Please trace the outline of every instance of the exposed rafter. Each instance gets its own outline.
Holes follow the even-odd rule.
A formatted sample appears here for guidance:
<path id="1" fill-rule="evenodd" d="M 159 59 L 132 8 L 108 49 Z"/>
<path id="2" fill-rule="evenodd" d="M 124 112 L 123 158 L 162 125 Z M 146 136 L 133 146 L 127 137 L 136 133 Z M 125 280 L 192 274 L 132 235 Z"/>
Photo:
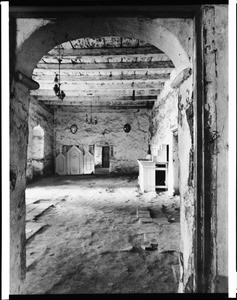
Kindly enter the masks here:
<path id="1" fill-rule="evenodd" d="M 99 37 L 95 38 L 83 38 L 67 42 L 57 46 L 41 59 L 34 70 L 33 75 L 33 79 L 38 82 L 40 86 L 39 90 L 30 92 L 36 99 L 48 105 L 58 105 L 62 106 L 74 105 L 87 106 L 91 102 L 96 106 L 113 105 L 127 107 L 132 107 L 143 106 L 150 109 L 152 103 L 155 101 L 163 88 L 166 81 L 170 79 L 170 75 L 174 68 L 173 64 L 169 57 L 159 49 L 145 42 L 130 38 L 122 37 Z M 55 76 L 58 72 L 59 64 L 59 47 L 60 49 L 60 84 L 66 95 L 62 102 L 55 95 L 53 89 Z"/>
<path id="2" fill-rule="evenodd" d="M 151 89 L 159 89 L 163 88 L 164 82 L 163 80 L 163 82 L 159 80 L 138 80 L 130 81 L 132 80 L 127 81 L 123 80 L 118 81 L 67 81 L 61 80 L 61 84 L 62 88 L 66 91 L 75 90 L 81 90 L 79 91 L 88 90 L 90 91 L 95 90 L 106 90 L 106 91 L 110 90 L 114 91 L 115 90 L 125 90 L 130 89 L 134 90 Z M 41 90 L 52 90 L 52 81 L 38 81 Z"/>
<path id="3" fill-rule="evenodd" d="M 161 53 L 157 54 L 142 54 L 144 55 L 138 54 L 119 55 L 93 56 L 77 56 L 70 54 L 72 55 L 63 55 L 61 56 L 62 60 L 61 62 L 62 64 L 89 63 L 103 63 L 130 62 L 145 62 L 166 61 L 170 61 L 170 60 L 165 54 Z M 43 63 L 48 64 L 55 63 L 53 64 L 58 64 L 58 59 L 56 55 L 46 55 L 39 61 L 39 65 Z"/>
<path id="4" fill-rule="evenodd" d="M 115 55 L 121 55 L 146 54 L 156 54 L 163 53 L 161 50 L 153 46 L 147 46 L 145 47 L 139 47 L 133 48 L 135 47 L 117 48 L 106 48 L 78 49 L 74 48 L 68 49 L 63 49 L 62 53 L 63 55 L 84 56 L 102 56 L 106 55 L 110 56 Z M 56 49 L 52 49 L 48 54 L 47 56 L 53 56 L 58 54 L 58 50 Z"/>
<path id="5" fill-rule="evenodd" d="M 123 108 L 124 109 L 128 109 L 141 108 L 148 109 L 152 106 L 154 102 L 152 100 L 149 104 L 141 102 L 137 103 L 118 103 L 120 102 L 114 103 L 108 103 L 100 104 L 93 105 L 94 109 L 98 114 L 98 110 L 101 110 L 101 112 L 105 109 L 109 108 L 114 109 L 119 109 Z M 70 102 L 50 101 L 46 101 L 45 105 L 56 106 L 62 106 L 60 107 L 66 106 L 64 107 L 73 106 L 80 106 L 81 111 L 82 110 L 85 109 L 89 110 L 87 109 L 91 106 L 88 104 L 87 106 L 85 103 L 81 102 Z"/>
<path id="6" fill-rule="evenodd" d="M 61 64 L 61 69 L 64 70 L 70 69 L 79 70 L 91 70 L 110 69 L 127 69 L 131 68 L 136 69 L 145 69 L 149 68 L 153 69 L 162 68 L 174 68 L 172 61 L 157 61 L 153 62 L 129 62 L 107 63 L 69 63 Z M 58 63 L 38 63 L 38 67 L 42 69 L 50 69 L 57 70 L 58 68 Z"/>
<path id="7" fill-rule="evenodd" d="M 129 96 L 133 94 L 133 90 L 128 90 L 123 89 L 119 90 L 108 90 L 104 89 L 94 90 L 74 90 L 76 89 L 70 90 L 65 90 L 63 86 L 64 90 L 67 96 L 67 97 L 72 96 L 76 97 L 85 96 L 83 97 L 90 96 L 96 97 L 101 96 L 107 96 L 111 98 L 115 98 L 119 96 L 124 97 Z M 157 95 L 159 94 L 161 89 L 142 89 L 140 90 L 136 90 L 136 95 L 139 96 Z M 45 96 L 48 97 L 53 96 L 55 95 L 53 90 L 44 90 L 40 89 L 38 90 L 32 91 L 31 95 Z M 66 97 L 65 100 L 63 101 L 66 101 Z"/>
<path id="8" fill-rule="evenodd" d="M 66 103 L 71 103 L 69 102 L 77 103 L 82 102 L 85 104 L 91 103 L 91 101 L 94 101 L 94 105 L 95 104 L 99 102 L 104 102 L 111 103 L 115 101 L 121 101 L 125 102 L 127 101 L 131 101 L 135 102 L 132 104 L 134 104 L 138 101 L 156 101 L 157 99 L 157 95 L 152 95 L 134 96 L 136 97 L 130 96 L 116 96 L 118 97 L 112 96 L 96 96 L 98 97 L 90 96 L 77 96 L 79 97 L 72 96 L 68 96 L 63 100 L 65 101 L 58 101 L 58 97 L 54 96 L 44 96 L 40 95 L 36 96 L 35 94 L 34 98 L 39 101 L 43 101 L 46 105 L 47 101 L 49 101 L 55 103 L 59 103 L 60 102 L 61 104 Z"/>
<path id="9" fill-rule="evenodd" d="M 141 105 L 145 105 L 148 103 L 146 102 L 151 102 L 151 100 L 143 101 L 145 100 L 137 100 L 137 103 L 133 103 L 135 102 L 131 100 L 117 101 L 93 101 L 95 102 L 87 101 L 64 101 L 57 100 L 53 101 L 45 101 L 46 104 L 50 102 L 52 104 L 65 105 L 72 105 L 70 104 L 85 106 L 87 107 L 91 105 L 92 102 L 93 106 L 104 106 L 111 105 L 115 106 L 122 105 L 127 106 L 131 105 L 133 106 L 137 104 Z"/>
<path id="10" fill-rule="evenodd" d="M 127 74 L 122 72 L 118 75 L 113 73 L 115 73 L 116 72 L 112 72 L 112 77 L 111 77 L 107 75 L 98 75 L 98 71 L 93 75 L 84 76 L 82 75 L 74 75 L 68 72 L 68 74 L 66 75 L 61 75 L 61 80 L 67 82 L 86 82 L 90 83 L 99 81 L 102 82 L 107 82 L 109 81 L 114 82 L 122 80 L 123 81 L 145 81 L 149 80 L 151 81 L 155 80 L 159 82 L 165 82 L 165 81 L 170 79 L 170 73 L 153 73 L 148 69 L 148 70 L 143 72 L 143 74 Z M 40 83 L 51 83 L 51 85 L 53 81 L 55 76 L 55 72 L 51 72 L 51 74 L 45 74 L 39 73 L 39 75 L 33 75 L 33 79 L 38 81 Z"/>

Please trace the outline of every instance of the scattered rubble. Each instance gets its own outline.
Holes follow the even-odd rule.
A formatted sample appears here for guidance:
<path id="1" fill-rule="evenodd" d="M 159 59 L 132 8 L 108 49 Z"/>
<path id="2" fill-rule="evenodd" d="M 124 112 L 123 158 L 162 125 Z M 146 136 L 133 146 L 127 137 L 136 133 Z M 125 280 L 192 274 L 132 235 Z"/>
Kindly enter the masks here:
<path id="1" fill-rule="evenodd" d="M 166 195 L 159 195 L 152 193 L 141 194 L 134 180 L 124 180 L 124 177 L 96 179 L 88 177 L 84 179 L 71 179 L 69 184 L 64 185 L 65 179 L 58 178 L 55 187 L 53 179 L 47 181 L 47 188 L 43 192 L 39 182 L 33 188 L 26 190 L 28 212 L 27 233 L 28 237 L 37 232 L 31 242 L 26 244 L 27 256 L 27 276 L 25 282 L 25 293 L 29 294 L 112 293 L 172 293 L 178 291 L 179 270 L 178 266 L 179 240 L 180 234 L 178 212 L 172 205 L 173 200 Z M 40 201 L 35 204 L 34 210 L 30 210 L 28 205 L 33 205 L 33 201 L 37 201 L 36 196 L 42 193 L 48 201 Z M 174 213 L 176 222 L 172 223 L 168 222 L 167 216 Z M 34 211 L 41 215 L 40 220 L 33 221 Z M 170 210 L 162 212 L 162 204 L 169 204 Z M 54 204 L 53 210 L 44 210 Z M 104 189 L 105 182 L 110 188 Z M 44 231 L 40 231 L 40 228 L 48 228 Z M 47 207 L 41 206 L 47 202 Z M 63 199 L 70 199 L 70 201 L 63 201 Z M 113 197 L 110 196 L 113 190 Z M 93 179 L 93 188 L 91 183 Z"/>

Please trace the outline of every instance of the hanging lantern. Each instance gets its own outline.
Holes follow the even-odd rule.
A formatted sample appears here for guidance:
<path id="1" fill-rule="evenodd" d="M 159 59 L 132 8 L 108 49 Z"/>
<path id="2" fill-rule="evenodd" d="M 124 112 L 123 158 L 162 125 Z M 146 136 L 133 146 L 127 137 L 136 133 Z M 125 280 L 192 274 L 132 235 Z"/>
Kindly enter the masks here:
<path id="1" fill-rule="evenodd" d="M 92 103 L 91 105 L 91 110 L 90 119 L 89 121 L 88 116 L 86 113 L 85 122 L 88 124 L 96 125 L 98 122 L 97 117 L 96 116 L 93 122 L 92 109 Z"/>
<path id="2" fill-rule="evenodd" d="M 61 90 L 60 85 L 61 87 L 60 78 L 60 67 L 62 60 L 60 57 L 60 46 L 59 48 L 59 58 L 58 56 L 59 69 L 58 74 L 55 75 L 54 82 L 55 84 L 53 88 L 55 94 L 59 99 L 63 100 L 65 98 L 66 94 Z"/>

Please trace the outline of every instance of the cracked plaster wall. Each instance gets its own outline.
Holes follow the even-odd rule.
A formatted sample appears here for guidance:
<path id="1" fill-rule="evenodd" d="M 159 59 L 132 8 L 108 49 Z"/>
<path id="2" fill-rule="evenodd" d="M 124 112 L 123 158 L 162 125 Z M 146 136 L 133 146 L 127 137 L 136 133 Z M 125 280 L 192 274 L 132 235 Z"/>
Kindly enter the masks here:
<path id="1" fill-rule="evenodd" d="M 193 89 L 192 85 L 193 81 L 193 77 L 191 76 L 181 85 L 178 91 L 178 134 L 179 138 L 178 142 L 180 167 L 180 180 L 179 184 L 180 192 L 180 213 L 181 235 L 181 242 L 180 249 L 182 254 L 181 267 L 181 274 L 182 281 L 180 284 L 180 290 L 184 291 L 188 293 L 194 291 L 195 284 L 193 275 L 194 267 L 194 243 L 195 221 L 195 210 L 194 203 L 195 199 L 194 182 L 194 158 L 193 154 L 194 148 L 194 126 L 193 99 Z"/>
<path id="2" fill-rule="evenodd" d="M 204 62 L 204 114 L 205 126 L 204 131 L 206 143 L 205 144 L 206 177 L 210 184 L 206 183 L 206 188 L 210 204 L 211 220 L 210 229 L 211 233 L 210 237 L 212 248 L 210 255 L 210 260 L 211 270 L 208 276 L 209 289 L 213 292 L 227 292 L 228 288 L 228 147 L 228 50 L 228 5 L 214 5 L 203 8 L 203 34 Z"/>
<path id="3" fill-rule="evenodd" d="M 202 6 L 202 44 L 204 56 L 204 134 L 205 141 L 204 145 L 205 189 L 205 196 L 211 215 L 211 221 L 208 225 L 211 233 L 209 238 L 211 247 L 209 250 L 210 266 L 205 277 L 208 292 L 228 292 L 228 232 L 227 228 L 228 222 L 228 141 L 228 7 L 224 5 Z M 181 274 L 179 291 L 189 293 L 195 291 L 194 260 L 195 205 L 194 180 L 195 171 L 194 158 L 194 138 L 195 126 L 194 122 L 195 114 L 193 102 L 193 84 L 191 75 L 178 89 L 160 95 L 155 107 L 159 107 L 166 96 L 166 106 L 173 97 L 178 101 L 178 121 L 179 147 L 180 173 L 181 225 Z M 165 131 L 168 137 L 168 122 L 164 122 L 164 126 L 161 122 L 155 126 L 157 131 L 153 129 L 152 146 L 162 142 L 162 137 Z M 162 108 L 158 108 L 153 119 L 158 119 L 160 113 L 162 121 Z"/>
<path id="4" fill-rule="evenodd" d="M 121 172 L 138 173 L 138 166 L 137 159 L 141 158 L 145 158 L 148 148 L 148 134 L 149 118 L 148 110 L 140 109 L 140 112 L 136 109 L 131 109 L 115 111 L 110 110 L 102 112 L 96 112 L 98 123 L 97 125 L 90 125 L 85 123 L 85 116 L 88 111 L 83 112 L 78 108 L 59 108 L 55 110 L 55 143 L 56 155 L 58 154 L 63 145 L 78 145 L 83 151 L 89 149 L 89 145 L 92 145 L 97 142 L 106 142 L 111 146 L 113 146 L 113 157 L 110 157 L 110 172 Z M 78 131 L 75 135 L 70 132 L 70 126 L 75 123 L 78 127 Z M 124 132 L 123 128 L 126 123 L 131 124 L 131 131 L 128 133 Z"/>
<path id="5" fill-rule="evenodd" d="M 179 291 L 191 292 L 194 288 L 194 284 L 192 276 L 194 267 L 193 247 L 194 229 L 194 202 L 193 161 L 193 95 L 193 88 L 192 84 L 193 80 L 193 76 L 191 76 L 181 84 L 179 88 L 175 89 L 171 88 L 170 83 L 168 83 L 156 102 L 152 112 L 152 119 L 150 125 L 151 144 L 152 148 L 156 147 L 160 144 L 169 144 L 170 148 L 169 155 L 170 155 L 169 162 L 173 160 L 172 154 L 173 140 L 173 129 L 178 128 L 178 153 L 180 169 L 179 180 L 180 204 L 181 242 L 180 246 L 181 258 L 181 274 Z M 169 192 L 173 193 L 173 175 L 172 164 L 169 163 L 169 175 L 168 183 L 172 188 Z"/>
<path id="6" fill-rule="evenodd" d="M 177 118 L 178 114 L 177 101 L 177 93 L 168 89 L 167 93 L 163 92 L 156 102 L 153 108 L 151 115 L 151 119 L 149 131 L 151 140 L 151 148 L 152 154 L 156 156 L 159 154 L 158 147 L 165 144 L 169 145 L 169 155 L 168 176 L 167 181 L 168 179 L 168 190 L 169 194 L 174 194 L 174 180 L 173 176 L 175 171 L 173 167 L 173 134 L 172 130 L 177 128 Z"/>
<path id="7" fill-rule="evenodd" d="M 228 196 L 228 150 L 229 146 L 228 135 L 228 10 L 227 5 L 224 9 L 215 5 L 215 10 L 216 20 L 215 25 L 216 29 L 216 44 L 218 55 L 216 58 L 217 84 L 217 132 L 219 133 L 219 137 L 217 140 L 217 167 L 218 165 L 217 174 L 218 179 L 217 184 L 217 235 L 217 261 L 218 275 L 228 277 L 228 251 L 227 247 L 228 241 L 228 202 L 227 204 Z M 222 291 L 227 290 L 227 287 Z"/>

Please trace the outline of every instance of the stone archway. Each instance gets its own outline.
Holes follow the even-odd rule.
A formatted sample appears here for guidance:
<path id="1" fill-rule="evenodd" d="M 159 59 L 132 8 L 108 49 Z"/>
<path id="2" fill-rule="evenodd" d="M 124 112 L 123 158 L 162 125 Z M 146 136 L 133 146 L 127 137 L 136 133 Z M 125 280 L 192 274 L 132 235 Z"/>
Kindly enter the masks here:
<path id="1" fill-rule="evenodd" d="M 175 30 L 173 22 L 171 21 L 167 29 L 163 19 L 154 20 L 143 18 L 82 18 L 78 19 L 68 19 L 61 21 L 51 22 L 53 21 L 43 22 L 36 21 L 35 24 L 31 21 L 31 27 L 35 28 L 34 32 L 28 28 L 29 24 L 24 20 L 23 28 L 27 31 L 23 39 L 19 41 L 16 63 L 16 69 L 31 77 L 33 70 L 40 59 L 45 54 L 57 45 L 67 41 L 79 38 L 97 36 L 123 36 L 135 38 L 150 43 L 158 48 L 168 55 L 174 64 L 176 69 L 177 74 L 186 68 L 191 67 L 188 51 L 189 46 L 185 40 L 191 39 L 185 31 L 181 33 Z M 182 37 L 182 43 L 178 40 Z"/>
<path id="2" fill-rule="evenodd" d="M 16 70 L 29 77 L 31 77 L 34 68 L 42 56 L 58 44 L 73 39 L 90 36 L 124 36 L 131 37 L 146 41 L 157 47 L 167 54 L 174 63 L 176 70 L 176 74 L 180 73 L 183 69 L 190 68 L 190 62 L 187 50 L 188 47 L 183 40 L 182 44 L 174 32 L 168 30 L 173 26 L 169 25 L 169 29 L 164 26 L 165 22 L 161 19 L 157 20 L 153 20 L 140 18 L 99 18 L 97 19 L 84 18 L 80 19 L 71 19 L 55 22 L 39 22 L 34 24 L 35 31 L 27 32 L 23 39 L 18 41 L 18 46 L 16 64 Z M 22 143 L 25 148 L 21 151 L 22 161 L 22 166 L 16 172 L 16 176 L 20 175 L 21 179 L 14 187 L 11 194 L 11 203 L 13 203 L 11 210 L 12 219 L 11 226 L 12 243 L 11 244 L 11 274 L 15 274 L 11 278 L 11 293 L 16 293 L 21 291 L 21 283 L 25 275 L 25 251 L 24 246 L 25 232 L 24 223 L 25 211 L 24 200 L 25 180 L 24 166 L 26 159 L 27 135 L 25 135 L 24 127 L 14 126 L 12 123 L 11 138 L 11 164 L 12 166 L 20 159 L 19 156 L 12 155 L 12 151 L 18 148 L 16 136 L 21 136 Z M 18 98 L 20 94 L 20 101 L 16 104 L 12 103 L 12 112 L 15 113 L 14 122 L 24 123 L 21 116 L 20 111 L 23 109 L 16 106 L 24 106 L 24 112 L 27 120 L 28 114 L 28 103 L 25 103 L 28 98 L 30 88 L 22 87 L 20 83 L 14 83 L 16 90 L 19 89 L 19 93 L 15 92 Z M 19 203 L 23 204 L 20 212 L 16 207 Z M 23 29 L 29 28 L 27 22 L 23 25 Z M 33 84 L 33 82 L 27 79 L 26 81 Z M 189 257 L 189 249 L 186 257 Z M 21 77 L 17 79 L 21 82 Z M 20 191 L 21 197 L 18 196 Z M 186 37 L 184 33 L 184 41 Z M 20 216 L 19 221 L 16 220 Z"/>

